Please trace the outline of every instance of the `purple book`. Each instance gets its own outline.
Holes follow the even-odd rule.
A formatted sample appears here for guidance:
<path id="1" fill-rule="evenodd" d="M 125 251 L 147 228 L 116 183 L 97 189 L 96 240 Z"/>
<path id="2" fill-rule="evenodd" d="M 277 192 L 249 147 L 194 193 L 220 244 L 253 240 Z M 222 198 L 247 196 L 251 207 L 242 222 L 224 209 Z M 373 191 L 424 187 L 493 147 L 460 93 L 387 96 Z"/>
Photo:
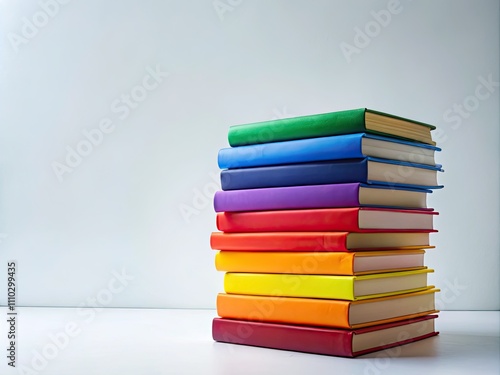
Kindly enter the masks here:
<path id="1" fill-rule="evenodd" d="M 432 192 L 428 190 L 405 188 L 398 188 L 357 183 L 347 183 L 345 184 L 334 184 L 299 186 L 267 188 L 217 191 L 214 198 L 214 207 L 216 212 L 255 211 L 270 210 L 345 207 L 382 207 L 416 209 L 427 209 L 427 194 Z"/>

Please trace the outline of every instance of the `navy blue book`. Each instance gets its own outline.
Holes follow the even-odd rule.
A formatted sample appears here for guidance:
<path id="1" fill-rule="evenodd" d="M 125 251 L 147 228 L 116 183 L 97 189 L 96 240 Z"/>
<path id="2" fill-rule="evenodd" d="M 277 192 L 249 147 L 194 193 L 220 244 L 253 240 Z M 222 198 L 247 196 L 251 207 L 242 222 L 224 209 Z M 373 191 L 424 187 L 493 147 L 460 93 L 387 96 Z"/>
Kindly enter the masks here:
<path id="1" fill-rule="evenodd" d="M 312 138 L 268 143 L 220 149 L 218 156 L 218 164 L 221 169 L 226 169 L 288 164 L 332 160 L 372 157 L 381 158 L 435 166 L 434 153 L 441 150 L 437 147 L 426 144 L 362 133 L 344 135 Z"/>
<path id="2" fill-rule="evenodd" d="M 221 171 L 221 184 L 222 190 L 231 190 L 276 187 L 345 183 L 357 183 L 374 184 L 397 187 L 420 189 L 433 189 L 442 188 L 437 181 L 437 172 L 442 170 L 440 165 L 434 166 L 367 157 L 367 158 L 292 164 L 260 167 L 229 169 Z"/>

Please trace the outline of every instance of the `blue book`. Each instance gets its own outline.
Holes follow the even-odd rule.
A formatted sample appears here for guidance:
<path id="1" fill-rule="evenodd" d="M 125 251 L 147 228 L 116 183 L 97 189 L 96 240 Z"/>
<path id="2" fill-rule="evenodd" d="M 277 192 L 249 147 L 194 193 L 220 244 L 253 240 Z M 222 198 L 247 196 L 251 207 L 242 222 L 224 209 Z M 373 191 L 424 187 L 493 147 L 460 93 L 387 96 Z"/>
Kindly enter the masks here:
<path id="1" fill-rule="evenodd" d="M 442 170 L 440 166 L 432 166 L 368 157 L 361 159 L 354 159 L 334 161 L 327 161 L 271 166 L 231 169 L 221 170 L 221 186 L 223 190 L 230 190 L 277 187 L 346 183 L 358 183 L 373 184 L 396 187 L 420 189 L 424 190 L 442 188 L 437 181 L 437 172 Z"/>
<path id="2" fill-rule="evenodd" d="M 439 148 L 431 145 L 363 133 L 352 134 L 294 140 L 227 148 L 220 149 L 218 156 L 218 164 L 221 169 L 226 169 L 288 164 L 332 160 L 374 157 L 435 166 L 434 154 Z"/>

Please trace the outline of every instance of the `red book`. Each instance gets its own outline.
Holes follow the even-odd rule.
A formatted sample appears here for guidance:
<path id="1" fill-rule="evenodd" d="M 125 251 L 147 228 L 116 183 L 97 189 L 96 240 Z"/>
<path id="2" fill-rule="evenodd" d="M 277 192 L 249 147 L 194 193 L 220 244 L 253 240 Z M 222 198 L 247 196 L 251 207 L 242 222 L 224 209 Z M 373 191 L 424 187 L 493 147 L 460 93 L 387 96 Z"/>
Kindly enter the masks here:
<path id="1" fill-rule="evenodd" d="M 310 353 L 346 357 L 353 357 L 405 344 L 437 335 L 434 326 L 434 319 L 437 315 L 428 315 L 423 317 L 353 330 L 315 327 L 284 324 L 266 323 L 218 318 L 213 319 L 212 331 L 213 339 L 222 342 Z"/>
<path id="2" fill-rule="evenodd" d="M 374 208 L 364 208 L 354 207 L 352 208 L 337 208 L 303 209 L 245 212 L 222 212 L 217 214 L 217 229 L 226 232 L 254 232 L 323 231 L 368 232 L 373 231 L 433 231 L 433 216 L 438 213 L 432 211 Z"/>
<path id="3" fill-rule="evenodd" d="M 237 251 L 350 251 L 370 250 L 413 249 L 432 248 L 429 244 L 429 232 L 388 232 L 366 233 L 332 232 L 270 232 L 248 233 L 234 233 L 212 232 L 210 239 L 211 248 L 216 250 Z"/>

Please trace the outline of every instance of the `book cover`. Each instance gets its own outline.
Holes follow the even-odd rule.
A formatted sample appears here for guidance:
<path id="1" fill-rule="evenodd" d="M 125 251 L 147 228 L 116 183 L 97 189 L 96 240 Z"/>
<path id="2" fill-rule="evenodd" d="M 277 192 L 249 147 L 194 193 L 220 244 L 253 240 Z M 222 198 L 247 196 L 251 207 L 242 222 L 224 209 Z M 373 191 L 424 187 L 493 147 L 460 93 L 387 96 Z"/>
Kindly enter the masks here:
<path id="1" fill-rule="evenodd" d="M 392 272 L 354 276 L 320 275 L 249 273 L 226 273 L 224 277 L 224 291 L 229 294 L 237 294 L 290 297 L 318 298 L 348 300 L 352 301 L 371 298 L 375 298 L 407 293 L 427 289 L 427 274 L 434 271 L 430 269 L 420 269 L 416 270 Z"/>
<path id="2" fill-rule="evenodd" d="M 391 272 L 395 271 L 424 268 L 424 250 L 388 250 L 384 251 L 340 252 L 272 252 L 244 251 L 219 251 L 215 257 L 215 266 L 218 271 L 233 272 L 256 273 L 297 274 L 342 275 L 359 275 L 373 273 Z"/>
<path id="3" fill-rule="evenodd" d="M 359 250 L 381 250 L 404 249 L 420 249 L 429 248 L 429 231 L 421 232 L 388 232 L 366 233 L 332 232 L 269 232 L 247 233 L 235 233 L 213 232 L 210 238 L 210 247 L 215 250 L 240 251 L 338 251 L 343 252 Z"/>
<path id="4" fill-rule="evenodd" d="M 288 140 L 365 132 L 413 140 L 430 144 L 434 144 L 431 138 L 431 131 L 436 127 L 425 123 L 385 113 L 364 108 L 355 109 L 319 114 L 266 121 L 256 123 L 230 126 L 228 134 L 228 141 L 232 147 L 252 144 L 256 144 Z"/>
<path id="5" fill-rule="evenodd" d="M 350 301 L 331 299 L 303 298 L 293 297 L 278 297 L 230 294 L 219 293 L 217 297 L 217 314 L 223 318 L 274 323 L 278 323 L 353 329 L 423 316 L 438 312 L 435 308 L 435 293 L 440 291 L 431 287 L 422 291 L 386 297 L 356 301 Z"/>
<path id="6" fill-rule="evenodd" d="M 220 149 L 218 156 L 218 164 L 221 169 L 230 169 L 272 165 L 291 164 L 318 161 L 374 157 L 435 166 L 434 151 L 441 150 L 435 146 L 361 133 L 337 136 L 303 139 Z"/>
<path id="7" fill-rule="evenodd" d="M 328 208 L 293 210 L 283 210 L 248 212 L 222 212 L 216 214 L 216 225 L 219 230 L 225 232 L 265 232 L 318 231 L 367 232 L 381 230 L 388 231 L 410 231 L 433 230 L 433 216 L 439 213 L 432 211 L 409 210 L 378 208 L 363 208 L 351 207 L 349 208 Z"/>
<path id="8" fill-rule="evenodd" d="M 370 185 L 358 183 L 347 183 L 341 184 L 310 185 L 269 188 L 248 189 L 217 191 L 214 196 L 214 208 L 216 212 L 258 211 L 269 210 L 341 207 L 356 207 L 361 206 L 423 209 L 427 209 L 427 194 L 433 191 L 428 190 L 392 187 L 379 185 Z"/>
<path id="9" fill-rule="evenodd" d="M 256 322 L 219 318 L 214 318 L 212 326 L 212 336 L 215 341 L 310 353 L 336 356 L 353 357 L 419 340 L 437 335 L 434 326 L 435 315 L 428 315 L 423 317 L 352 330 L 315 327 L 295 325 Z"/>
<path id="10" fill-rule="evenodd" d="M 223 190 L 231 190 L 265 188 L 310 185 L 335 184 L 342 183 L 359 183 L 380 185 L 399 188 L 421 189 L 425 190 L 443 188 L 437 184 L 437 173 L 441 168 L 387 160 L 370 158 L 335 161 L 327 161 L 284 165 L 231 169 L 221 170 L 221 186 Z"/>

